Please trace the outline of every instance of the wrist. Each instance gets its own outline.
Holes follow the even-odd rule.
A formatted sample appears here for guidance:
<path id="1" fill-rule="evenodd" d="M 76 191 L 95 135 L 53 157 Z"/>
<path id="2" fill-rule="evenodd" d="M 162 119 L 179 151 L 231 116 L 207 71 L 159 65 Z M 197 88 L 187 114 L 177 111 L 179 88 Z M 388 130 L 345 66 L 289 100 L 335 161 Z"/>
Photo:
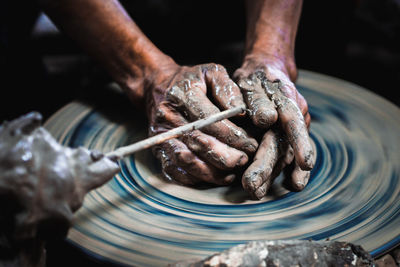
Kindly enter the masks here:
<path id="1" fill-rule="evenodd" d="M 286 29 L 280 28 L 276 26 L 266 26 L 261 29 L 257 29 L 253 32 L 249 31 L 246 38 L 246 44 L 245 53 L 248 54 L 273 55 L 277 57 L 286 57 L 294 55 L 294 45 L 291 44 L 295 42 L 293 41 L 290 32 Z"/>
<path id="2" fill-rule="evenodd" d="M 273 71 L 271 70 L 282 72 L 288 76 L 293 83 L 297 79 L 297 69 L 294 58 L 293 56 L 278 53 L 268 52 L 263 51 L 263 52 L 258 51 L 256 54 L 256 52 L 245 55 L 241 69 L 245 70 L 250 73 L 259 70 L 266 72 Z"/>
<path id="3" fill-rule="evenodd" d="M 132 102 L 138 106 L 143 107 L 145 98 L 145 91 L 159 80 L 161 80 L 171 72 L 179 67 L 172 58 L 165 54 L 164 54 L 154 46 L 145 45 L 145 49 L 141 48 L 135 43 L 127 52 L 124 60 L 129 62 L 124 63 L 127 67 L 126 72 L 118 75 L 117 81 L 125 91 Z"/>

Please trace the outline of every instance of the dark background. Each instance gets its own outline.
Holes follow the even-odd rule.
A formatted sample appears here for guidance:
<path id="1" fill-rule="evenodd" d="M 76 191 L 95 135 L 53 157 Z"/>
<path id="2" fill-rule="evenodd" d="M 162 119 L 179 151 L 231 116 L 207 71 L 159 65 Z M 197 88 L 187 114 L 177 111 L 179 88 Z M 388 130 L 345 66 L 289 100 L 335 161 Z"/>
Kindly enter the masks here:
<path id="1" fill-rule="evenodd" d="M 66 36 L 60 33 L 43 20 L 37 20 L 41 10 L 31 1 L 5 0 L 0 5 L 0 121 L 9 120 L 33 110 L 41 111 L 45 119 L 65 104 L 85 94 L 101 94 L 102 89 L 110 80 L 103 70 Z M 305 69 L 341 78 L 362 86 L 384 97 L 395 104 L 400 105 L 398 94 L 400 79 L 400 0 L 319 1 L 305 0 L 296 41 L 296 61 L 299 69 Z M 194 64 L 214 62 L 224 65 L 231 72 L 240 66 L 243 48 L 245 31 L 244 6 L 243 1 L 200 1 L 156 0 L 140 1 L 126 0 L 121 1 L 144 32 L 162 51 L 170 55 L 180 64 Z M 48 266 L 68 266 L 81 262 L 87 266 L 101 266 L 64 242 L 53 242 L 48 245 Z M 60 255 L 64 258 L 60 264 Z"/>
<path id="2" fill-rule="evenodd" d="M 297 36 L 296 51 L 296 60 L 299 68 L 326 74 L 353 82 L 379 94 L 396 104 L 400 104 L 397 92 L 399 88 L 400 76 L 400 0 L 349 0 L 329 1 L 305 0 Z M 88 86 L 98 86 L 108 81 L 104 71 L 67 37 L 50 28 L 46 23 L 38 23 L 37 19 L 40 9 L 31 1 L 23 0 L 17 1 L 7 0 L 2 2 L 0 10 L 0 82 L 0 121 L 13 118 L 32 110 L 37 110 L 43 113 L 46 118 L 63 105 L 84 92 Z M 240 65 L 245 32 L 244 5 L 242 1 L 215 1 L 149 0 L 145 1 L 123 0 L 132 16 L 149 38 L 164 52 L 170 55 L 180 64 L 195 64 L 213 62 L 221 63 L 232 72 Z"/>

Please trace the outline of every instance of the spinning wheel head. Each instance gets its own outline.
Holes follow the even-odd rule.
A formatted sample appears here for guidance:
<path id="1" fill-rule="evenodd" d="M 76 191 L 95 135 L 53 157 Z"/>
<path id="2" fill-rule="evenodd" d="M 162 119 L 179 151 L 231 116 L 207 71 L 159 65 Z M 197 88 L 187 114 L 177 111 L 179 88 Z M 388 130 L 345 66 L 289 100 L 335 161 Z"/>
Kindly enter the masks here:
<path id="1" fill-rule="evenodd" d="M 149 151 L 140 152 L 120 162 L 121 170 L 108 184 L 88 194 L 68 238 L 72 243 L 108 260 L 128 265 L 151 266 L 166 265 L 171 262 L 193 258 L 204 257 L 238 244 L 252 240 L 305 239 L 322 240 L 328 238 L 361 245 L 374 256 L 380 255 L 400 242 L 400 182 L 398 176 L 400 172 L 400 112 L 398 107 L 364 89 L 337 79 L 309 72 L 301 71 L 297 86 L 302 95 L 308 100 L 312 121 L 310 132 L 317 158 L 308 185 L 302 192 L 290 193 L 277 183 L 273 186 L 271 195 L 261 201 L 254 202 L 245 198 L 235 187 L 227 187 L 195 189 L 168 183 L 160 179 L 158 162 L 154 159 Z M 46 124 L 47 128 L 61 143 L 75 147 L 81 145 L 104 152 L 144 139 L 147 133 L 145 122 L 132 121 L 128 113 L 125 120 L 114 120 L 112 115 L 103 110 L 87 106 L 81 103 L 73 102 L 54 115 Z"/>

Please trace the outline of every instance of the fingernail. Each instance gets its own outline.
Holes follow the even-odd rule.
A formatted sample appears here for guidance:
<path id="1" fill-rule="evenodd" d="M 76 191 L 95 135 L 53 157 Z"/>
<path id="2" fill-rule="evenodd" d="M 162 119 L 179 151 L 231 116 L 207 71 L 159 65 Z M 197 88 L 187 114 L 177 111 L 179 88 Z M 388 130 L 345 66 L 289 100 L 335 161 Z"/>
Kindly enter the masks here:
<path id="1" fill-rule="evenodd" d="M 296 188 L 294 189 L 299 190 L 303 190 L 305 186 L 304 182 L 296 182 L 295 186 Z"/>
<path id="2" fill-rule="evenodd" d="M 263 198 L 266 194 L 266 190 L 265 187 L 262 186 L 260 187 L 254 192 L 254 196 L 259 200 Z"/>
<path id="3" fill-rule="evenodd" d="M 249 172 L 245 172 L 245 173 L 243 176 L 242 184 L 245 190 L 249 192 L 255 191 L 255 190 L 261 186 L 262 182 L 261 178 L 259 177 L 259 173 L 253 170 Z"/>
<path id="4" fill-rule="evenodd" d="M 310 176 L 310 172 L 306 171 L 303 171 L 299 170 L 301 175 L 301 176 L 297 178 L 298 180 L 294 185 L 294 189 L 300 191 L 304 189 L 308 182 Z"/>
<path id="5" fill-rule="evenodd" d="M 244 152 L 239 159 L 236 165 L 237 166 L 241 166 L 245 165 L 248 161 L 248 157 Z"/>
<path id="6" fill-rule="evenodd" d="M 253 153 L 256 152 L 257 148 L 258 148 L 258 144 L 256 140 L 252 138 L 247 139 L 249 140 L 247 145 L 246 146 L 247 150 L 249 153 Z"/>

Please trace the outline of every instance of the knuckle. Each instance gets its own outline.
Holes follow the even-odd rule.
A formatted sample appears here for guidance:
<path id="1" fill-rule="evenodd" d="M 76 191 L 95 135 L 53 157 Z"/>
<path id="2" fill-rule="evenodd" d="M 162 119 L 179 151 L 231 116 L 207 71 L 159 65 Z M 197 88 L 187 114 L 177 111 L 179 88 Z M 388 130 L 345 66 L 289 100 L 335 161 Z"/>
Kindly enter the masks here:
<path id="1" fill-rule="evenodd" d="M 261 178 L 260 176 L 262 171 L 258 168 L 253 170 L 248 170 L 243 177 L 243 179 L 242 183 L 244 188 L 248 191 L 254 191 L 261 183 Z"/>
<path id="2" fill-rule="evenodd" d="M 266 74 L 267 73 L 263 70 L 259 69 L 257 70 L 249 76 L 252 80 L 255 80 L 256 78 L 262 81 L 266 79 L 267 79 Z"/>
<path id="3" fill-rule="evenodd" d="M 239 80 L 243 79 L 245 71 L 244 73 L 244 70 L 241 68 L 237 69 L 233 74 L 233 77 L 235 81 L 241 81 Z"/>
<path id="4" fill-rule="evenodd" d="M 245 89 L 247 91 L 252 91 L 253 89 L 253 83 L 250 79 L 244 78 L 240 78 L 237 83 L 238 85 L 241 89 Z"/>
<path id="5" fill-rule="evenodd" d="M 225 68 L 225 67 L 220 64 L 216 63 L 210 63 L 202 65 L 202 70 L 208 72 L 206 71 L 219 72 L 227 73 L 227 72 Z"/>
<path id="6" fill-rule="evenodd" d="M 183 93 L 180 87 L 181 86 L 175 85 L 166 90 L 166 99 L 174 103 L 181 103 L 183 99 Z"/>
<path id="7" fill-rule="evenodd" d="M 258 109 L 254 114 L 253 119 L 254 123 L 258 126 L 267 127 L 269 127 L 273 124 L 278 120 L 278 114 L 276 110 L 272 109 L 267 109 L 263 108 L 265 109 Z"/>
<path id="8" fill-rule="evenodd" d="M 199 143 L 204 143 L 204 141 L 202 137 L 203 137 L 201 132 L 198 130 L 193 130 L 195 131 L 191 131 L 188 135 L 194 142 Z"/>
<path id="9" fill-rule="evenodd" d="M 219 64 L 214 64 L 214 67 L 215 71 L 219 72 L 218 71 L 225 73 L 227 73 L 227 72 L 224 66 L 223 66 Z"/>
<path id="10" fill-rule="evenodd" d="M 182 151 L 181 149 L 180 151 L 176 151 L 176 155 L 177 163 L 179 163 L 185 166 L 190 165 L 192 164 L 194 159 L 193 155 L 190 151 L 186 150 Z"/>
<path id="11" fill-rule="evenodd" d="M 155 117 L 156 121 L 160 122 L 161 121 L 165 121 L 167 116 L 166 113 L 170 111 L 168 109 L 164 104 L 160 104 L 158 109 L 157 109 L 155 113 Z"/>
<path id="12" fill-rule="evenodd" d="M 282 92 L 286 97 L 291 99 L 297 102 L 297 100 L 298 92 L 296 88 L 292 82 L 286 82 L 282 84 L 281 88 L 280 88 Z"/>

